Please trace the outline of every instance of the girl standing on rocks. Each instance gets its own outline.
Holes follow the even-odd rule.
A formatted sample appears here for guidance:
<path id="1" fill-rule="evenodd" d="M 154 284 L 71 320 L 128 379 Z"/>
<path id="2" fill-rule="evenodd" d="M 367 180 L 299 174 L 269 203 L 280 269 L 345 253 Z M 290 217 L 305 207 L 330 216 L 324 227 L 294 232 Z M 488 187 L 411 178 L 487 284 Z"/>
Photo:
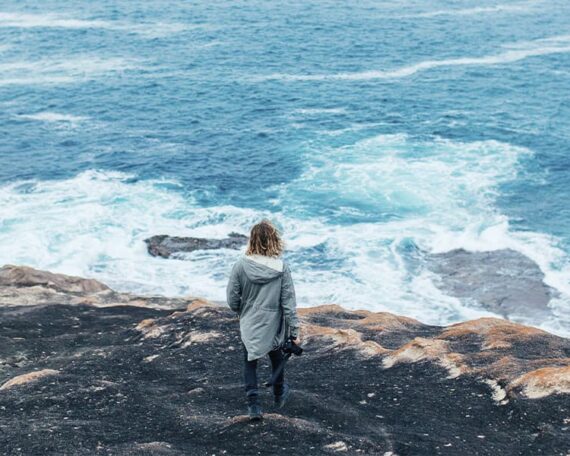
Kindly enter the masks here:
<path id="1" fill-rule="evenodd" d="M 233 267 L 227 288 L 227 300 L 229 307 L 239 315 L 240 330 L 244 351 L 244 380 L 250 418 L 254 420 L 261 419 L 262 415 L 258 401 L 257 360 L 268 354 L 271 361 L 273 374 L 280 372 L 274 379 L 273 388 L 275 406 L 280 408 L 284 406 L 290 394 L 290 387 L 284 382 L 283 355 L 280 348 L 288 339 L 297 340 L 299 326 L 296 310 L 296 301 L 294 288 L 289 267 L 280 257 L 283 251 L 283 243 L 279 233 L 270 221 L 264 220 L 252 227 L 246 253 Z"/>

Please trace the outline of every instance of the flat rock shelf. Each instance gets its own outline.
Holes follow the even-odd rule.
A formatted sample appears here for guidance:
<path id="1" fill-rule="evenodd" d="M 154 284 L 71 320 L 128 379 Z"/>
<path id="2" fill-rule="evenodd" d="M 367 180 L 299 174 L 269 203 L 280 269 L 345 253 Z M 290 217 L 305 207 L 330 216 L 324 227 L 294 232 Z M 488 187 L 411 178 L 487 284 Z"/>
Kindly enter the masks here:
<path id="1" fill-rule="evenodd" d="M 304 355 L 289 362 L 286 374 L 294 392 L 285 410 L 273 410 L 270 391 L 263 390 L 264 420 L 251 424 L 244 415 L 245 403 L 242 387 L 242 359 L 237 319 L 229 309 L 200 299 L 139 298 L 114 292 L 98 282 L 12 266 L 0 269 L 0 435 L 1 455 L 314 455 L 566 455 L 570 448 L 570 340 L 502 319 L 486 318 L 444 327 L 429 326 L 412 319 L 387 313 L 351 311 L 335 304 L 300 310 Z M 260 381 L 270 372 L 265 360 L 260 367 Z"/>

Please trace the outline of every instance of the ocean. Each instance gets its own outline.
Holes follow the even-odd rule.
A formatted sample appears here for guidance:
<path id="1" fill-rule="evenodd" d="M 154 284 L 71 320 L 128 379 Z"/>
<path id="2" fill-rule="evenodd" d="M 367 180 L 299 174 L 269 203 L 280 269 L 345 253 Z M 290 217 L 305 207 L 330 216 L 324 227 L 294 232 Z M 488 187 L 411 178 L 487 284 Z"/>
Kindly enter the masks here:
<path id="1" fill-rule="evenodd" d="M 222 302 L 230 266 L 242 252 L 230 250 L 200 251 L 172 260 L 149 257 L 143 239 L 156 234 L 223 238 L 233 231 L 245 234 L 260 218 L 269 218 L 282 229 L 301 307 L 335 302 L 349 308 L 395 312 L 432 324 L 445 324 L 495 314 L 472 301 L 447 294 L 425 260 L 426 255 L 461 249 L 475 251 L 517 250 L 539 266 L 547 285 L 559 291 L 549 304 L 552 315 L 527 322 L 562 335 L 570 335 L 570 9 L 568 1 L 386 1 L 334 2 L 330 0 L 199 2 L 168 0 L 157 2 L 109 1 L 41 2 L 2 0 L 0 14 L 0 264 L 23 264 L 51 271 L 96 278 L 121 291 L 172 296 L 192 295 Z"/>

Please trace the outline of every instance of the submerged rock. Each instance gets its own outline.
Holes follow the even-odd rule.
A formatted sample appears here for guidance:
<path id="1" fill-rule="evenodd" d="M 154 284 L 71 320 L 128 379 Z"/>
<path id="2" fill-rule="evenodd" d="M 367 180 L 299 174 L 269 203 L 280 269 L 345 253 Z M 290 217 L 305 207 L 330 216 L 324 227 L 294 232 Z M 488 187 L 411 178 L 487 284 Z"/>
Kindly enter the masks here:
<path id="1" fill-rule="evenodd" d="M 50 294 L 48 302 L 26 307 L 0 307 L 0 385 L 15 385 L 0 390 L 0 447 L 5 455 L 91 454 L 238 455 L 317 454 L 382 455 L 505 455 L 566 454 L 570 441 L 570 340 L 498 318 L 485 318 L 443 327 L 426 325 L 416 320 L 387 313 L 348 310 L 334 305 L 299 310 L 304 354 L 291 360 L 285 369 L 294 394 L 284 410 L 273 409 L 270 390 L 260 390 L 265 420 L 252 425 L 246 417 L 242 378 L 242 358 L 237 318 L 229 309 L 199 299 L 173 310 L 124 305 L 101 307 L 83 304 L 54 304 Z M 270 374 L 266 359 L 259 366 L 260 384 Z"/>
<path id="2" fill-rule="evenodd" d="M 165 235 L 155 235 L 145 240 L 149 254 L 156 257 L 169 258 L 176 254 L 193 252 L 197 250 L 209 250 L 226 248 L 229 249 L 238 249 L 247 244 L 248 237 L 239 233 L 231 232 L 226 239 L 213 239 L 189 237 L 181 237 Z"/>
<path id="3" fill-rule="evenodd" d="M 464 300 L 470 300 L 476 306 L 508 318 L 515 318 L 540 320 L 552 314 L 548 306 L 550 299 L 558 295 L 558 291 L 544 283 L 544 275 L 537 264 L 529 258 L 519 252 L 509 249 L 484 252 L 471 252 L 461 249 L 448 252 L 428 255 L 428 267 L 440 276 L 439 287 L 446 293 Z"/>

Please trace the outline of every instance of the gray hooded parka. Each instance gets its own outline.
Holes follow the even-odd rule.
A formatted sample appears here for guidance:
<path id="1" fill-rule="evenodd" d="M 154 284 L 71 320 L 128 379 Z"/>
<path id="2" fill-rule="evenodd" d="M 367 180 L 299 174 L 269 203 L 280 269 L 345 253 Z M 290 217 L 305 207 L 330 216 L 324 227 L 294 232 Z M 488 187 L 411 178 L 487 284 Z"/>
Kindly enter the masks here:
<path id="1" fill-rule="evenodd" d="M 239 314 L 241 338 L 246 348 L 249 361 L 259 359 L 283 343 L 288 336 L 297 336 L 299 326 L 296 311 L 296 301 L 294 288 L 289 267 L 279 259 L 254 255 L 241 257 L 233 267 L 227 288 L 227 301 L 230 308 Z"/>

